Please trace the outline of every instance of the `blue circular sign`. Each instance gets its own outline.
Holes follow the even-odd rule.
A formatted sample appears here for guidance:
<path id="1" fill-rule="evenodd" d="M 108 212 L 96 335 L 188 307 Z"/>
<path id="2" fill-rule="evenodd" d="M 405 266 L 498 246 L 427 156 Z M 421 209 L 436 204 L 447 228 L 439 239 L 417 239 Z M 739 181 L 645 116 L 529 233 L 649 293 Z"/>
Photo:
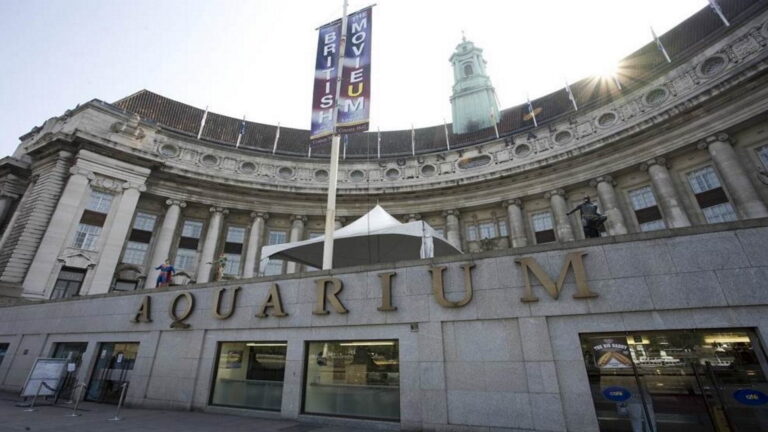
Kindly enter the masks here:
<path id="1" fill-rule="evenodd" d="M 603 390 L 602 393 L 605 398 L 612 401 L 621 402 L 628 400 L 632 395 L 628 389 L 621 387 L 613 386 L 615 387 L 609 387 Z"/>
<path id="2" fill-rule="evenodd" d="M 750 405 L 754 406 L 763 405 L 768 403 L 768 395 L 758 390 L 750 389 L 741 389 L 734 392 L 733 396 L 738 402 L 746 405 Z"/>

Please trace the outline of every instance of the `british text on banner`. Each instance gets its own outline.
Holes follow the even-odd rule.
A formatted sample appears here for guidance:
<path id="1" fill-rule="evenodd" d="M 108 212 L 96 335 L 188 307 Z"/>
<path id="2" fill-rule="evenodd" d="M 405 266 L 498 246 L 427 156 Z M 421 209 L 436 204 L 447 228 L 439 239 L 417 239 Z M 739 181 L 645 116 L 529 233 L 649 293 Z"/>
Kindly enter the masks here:
<path id="1" fill-rule="evenodd" d="M 337 127 L 338 133 L 350 133 L 367 131 L 369 124 L 370 102 L 371 66 L 372 8 L 369 7 L 349 15 L 347 25 L 347 38 L 344 62 L 342 66 L 342 76 Z"/>
<path id="2" fill-rule="evenodd" d="M 330 136 L 334 133 L 333 114 L 335 103 L 338 68 L 338 54 L 341 35 L 341 21 L 337 20 L 324 26 L 319 29 L 319 35 L 314 78 L 314 85 L 310 139 L 315 140 Z"/>

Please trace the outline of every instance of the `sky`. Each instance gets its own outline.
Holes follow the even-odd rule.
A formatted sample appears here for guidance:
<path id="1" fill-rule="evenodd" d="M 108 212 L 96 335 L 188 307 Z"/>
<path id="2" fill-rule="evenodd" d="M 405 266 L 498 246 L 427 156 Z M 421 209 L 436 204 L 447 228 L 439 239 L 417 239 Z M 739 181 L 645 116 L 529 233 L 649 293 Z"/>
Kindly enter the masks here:
<path id="1" fill-rule="evenodd" d="M 46 120 L 93 98 L 112 102 L 143 89 L 214 112 L 257 122 L 309 129 L 317 27 L 342 15 L 342 0 L 0 0 L 0 158 L 14 152 L 19 137 Z M 618 60 L 651 41 L 650 25 L 660 35 L 707 5 L 707 0 L 464 0 L 378 0 L 373 12 L 372 46 L 371 129 L 390 130 L 429 126 L 451 120 L 450 96 L 453 79 L 449 58 L 464 34 L 483 50 L 488 70 L 502 109 L 562 88 L 566 79 L 571 82 L 609 70 Z M 350 12 L 369 5 L 370 1 L 350 0 Z"/>

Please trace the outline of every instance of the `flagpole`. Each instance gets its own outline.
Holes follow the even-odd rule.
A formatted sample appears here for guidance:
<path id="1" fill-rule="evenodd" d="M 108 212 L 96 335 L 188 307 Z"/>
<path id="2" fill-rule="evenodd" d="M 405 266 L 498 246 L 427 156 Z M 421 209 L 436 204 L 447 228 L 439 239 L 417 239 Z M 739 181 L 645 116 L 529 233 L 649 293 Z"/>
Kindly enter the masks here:
<path id="1" fill-rule="evenodd" d="M 449 135 L 445 118 L 443 118 L 444 126 L 445 137 L 447 150 L 451 150 L 450 149 Z"/>
<path id="2" fill-rule="evenodd" d="M 412 152 L 412 156 L 415 156 L 415 130 L 413 124 L 412 125 L 411 142 Z"/>
<path id="3" fill-rule="evenodd" d="M 499 139 L 500 138 L 497 124 L 497 121 L 495 117 L 495 113 L 493 109 L 491 107 L 490 116 L 493 122 L 496 138 L 497 139 Z"/>
<path id="4" fill-rule="evenodd" d="M 273 145 L 272 155 L 273 154 L 277 153 L 276 152 L 277 147 L 280 134 L 280 122 L 278 122 L 277 125 L 276 133 Z"/>
<path id="5" fill-rule="evenodd" d="M 245 124 L 246 116 L 244 115 L 240 128 L 236 144 L 236 148 L 239 148 L 239 146 L 241 142 L 242 137 L 244 133 L 245 128 Z"/>
<path id="6" fill-rule="evenodd" d="M 206 106 L 206 108 L 200 124 L 199 131 L 197 137 L 198 141 L 200 139 L 202 134 L 205 123 L 207 118 L 208 112 L 208 106 Z"/>
<path id="7" fill-rule="evenodd" d="M 381 157 L 381 149 L 380 144 L 381 140 L 380 133 L 380 128 L 377 127 L 377 158 L 380 159 Z"/>
<path id="8" fill-rule="evenodd" d="M 341 35 L 339 47 L 339 59 L 337 63 L 337 77 L 336 96 L 334 101 L 333 120 L 333 125 L 334 133 L 332 139 L 327 205 L 323 254 L 323 270 L 329 270 L 333 268 L 334 232 L 335 227 L 336 197 L 339 158 L 340 136 L 337 130 L 337 123 L 343 64 L 346 45 L 347 19 L 348 0 L 343 0 L 343 10 L 341 26 Z"/>

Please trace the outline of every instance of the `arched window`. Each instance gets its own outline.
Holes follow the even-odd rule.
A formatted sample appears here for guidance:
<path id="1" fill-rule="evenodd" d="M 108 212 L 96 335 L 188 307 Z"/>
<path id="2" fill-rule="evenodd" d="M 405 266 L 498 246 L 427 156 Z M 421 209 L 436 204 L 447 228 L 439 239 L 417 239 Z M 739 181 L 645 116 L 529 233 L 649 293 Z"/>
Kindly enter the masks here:
<path id="1" fill-rule="evenodd" d="M 464 65 L 464 73 L 466 77 L 473 75 L 473 69 L 471 64 L 468 63 Z"/>

